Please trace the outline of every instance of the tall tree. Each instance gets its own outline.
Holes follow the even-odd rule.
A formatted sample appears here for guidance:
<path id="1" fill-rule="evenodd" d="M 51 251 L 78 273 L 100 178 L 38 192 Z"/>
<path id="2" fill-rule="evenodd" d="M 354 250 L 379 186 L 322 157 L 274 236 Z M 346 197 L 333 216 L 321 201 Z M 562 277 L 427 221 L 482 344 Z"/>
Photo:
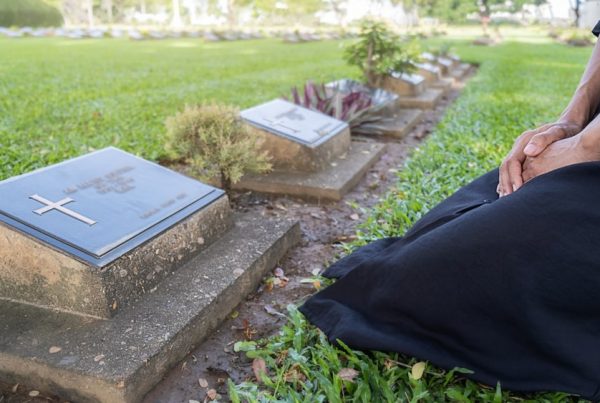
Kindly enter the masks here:
<path id="1" fill-rule="evenodd" d="M 94 4 L 93 0 L 88 0 L 86 1 L 86 5 L 87 17 L 88 25 L 90 28 L 94 26 Z"/>
<path id="2" fill-rule="evenodd" d="M 172 8 L 173 16 L 172 20 L 171 25 L 175 27 L 179 27 L 182 26 L 182 22 L 180 10 L 180 0 L 172 0 Z"/>
<path id="3" fill-rule="evenodd" d="M 102 0 L 102 5 L 104 9 L 106 14 L 107 22 L 112 25 L 113 19 L 113 1 L 111 0 Z"/>
<path id="4" fill-rule="evenodd" d="M 574 26 L 577 27 L 579 26 L 581 7 L 582 3 L 586 0 L 570 0 L 571 7 L 574 13 Z"/>

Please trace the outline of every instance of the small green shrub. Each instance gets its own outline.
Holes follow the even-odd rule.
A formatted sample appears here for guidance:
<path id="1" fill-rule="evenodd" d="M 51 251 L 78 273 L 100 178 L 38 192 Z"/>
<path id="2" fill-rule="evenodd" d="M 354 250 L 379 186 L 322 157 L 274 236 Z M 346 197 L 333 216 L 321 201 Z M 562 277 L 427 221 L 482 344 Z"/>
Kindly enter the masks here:
<path id="1" fill-rule="evenodd" d="M 558 39 L 571 46 L 592 46 L 594 43 L 591 35 L 589 31 L 581 29 L 573 28 L 572 29 L 564 30 Z"/>
<path id="2" fill-rule="evenodd" d="M 188 106 L 181 112 L 167 119 L 166 123 L 169 148 L 186 161 L 199 177 L 208 181 L 220 180 L 221 186 L 227 191 L 231 190 L 231 185 L 239 181 L 246 172 L 262 173 L 272 169 L 267 153 L 261 151 L 260 146 L 261 140 L 251 135 L 239 116 L 239 110 L 235 107 L 218 104 L 207 104 L 198 106 Z"/>
<path id="3" fill-rule="evenodd" d="M 362 23 L 358 41 L 347 48 L 345 54 L 345 58 L 348 64 L 359 67 L 363 74 L 367 84 L 374 87 L 380 86 L 382 79 L 392 72 L 403 73 L 410 73 L 415 70 L 414 63 L 419 60 L 420 49 L 416 42 L 403 42 L 401 38 L 387 27 L 384 23 L 371 20 L 367 20 Z"/>
<path id="4" fill-rule="evenodd" d="M 41 0 L 0 0 L 0 26 L 8 27 L 15 26 L 43 27 L 60 26 L 63 24 L 63 18 L 59 10 Z"/>

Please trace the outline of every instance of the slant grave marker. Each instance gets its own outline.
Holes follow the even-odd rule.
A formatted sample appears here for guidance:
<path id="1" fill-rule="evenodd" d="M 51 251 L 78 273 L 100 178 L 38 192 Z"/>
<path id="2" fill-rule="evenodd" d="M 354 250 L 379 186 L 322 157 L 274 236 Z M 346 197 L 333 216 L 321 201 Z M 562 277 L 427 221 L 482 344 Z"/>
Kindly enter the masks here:
<path id="1" fill-rule="evenodd" d="M 110 317 L 137 296 L 151 289 L 189 255 L 208 245 L 231 226 L 231 216 L 224 192 L 114 148 L 110 148 L 27 174 L 0 182 L 0 221 L 8 225 L 0 228 L 0 297 L 98 317 Z M 169 229 L 179 221 L 190 216 L 185 234 L 171 231 L 137 249 L 159 233 Z M 125 277 L 135 278 L 135 281 L 123 281 Z"/>
<path id="2" fill-rule="evenodd" d="M 451 90 L 454 80 L 450 78 L 446 78 L 442 76 L 441 69 L 437 66 L 433 64 L 427 62 L 425 63 L 418 63 L 414 65 L 418 68 L 418 73 L 424 77 L 429 87 L 443 90 L 444 94 Z"/>
<path id="3" fill-rule="evenodd" d="M 281 99 L 277 99 L 240 112 L 241 116 L 255 135 L 263 139 L 263 148 L 271 155 L 274 171 L 266 175 L 246 175 L 239 184 L 234 185 L 237 189 L 252 190 L 265 193 L 284 194 L 310 198 L 339 200 L 362 176 L 368 167 L 374 163 L 384 148 L 382 144 L 359 144 L 351 142 L 348 124 L 321 113 L 297 105 Z"/>
<path id="4" fill-rule="evenodd" d="M 382 84 L 384 89 L 391 91 L 399 95 L 398 106 L 408 108 L 430 109 L 434 108 L 438 103 L 443 95 L 443 91 L 438 89 L 429 88 L 424 77 L 418 74 L 413 74 L 392 72 L 385 77 Z"/>
<path id="5" fill-rule="evenodd" d="M 330 94 L 339 93 L 346 95 L 353 93 L 364 93 L 368 95 L 372 101 L 372 107 L 376 109 L 378 118 L 361 124 L 351 130 L 351 134 L 372 136 L 375 135 L 384 135 L 398 138 L 404 136 L 421 121 L 423 112 L 418 109 L 399 108 L 397 103 L 399 97 L 397 94 L 378 88 L 371 88 L 357 81 L 347 79 L 343 79 L 326 84 L 326 89 Z"/>
<path id="6" fill-rule="evenodd" d="M 20 383 L 78 402 L 137 402 L 161 379 L 165 372 L 207 336 L 261 280 L 299 239 L 299 228 L 296 222 L 232 213 L 226 194 L 220 190 L 115 148 L 107 148 L 81 157 L 0 182 L 0 354 L 0 380 L 9 383 Z"/>

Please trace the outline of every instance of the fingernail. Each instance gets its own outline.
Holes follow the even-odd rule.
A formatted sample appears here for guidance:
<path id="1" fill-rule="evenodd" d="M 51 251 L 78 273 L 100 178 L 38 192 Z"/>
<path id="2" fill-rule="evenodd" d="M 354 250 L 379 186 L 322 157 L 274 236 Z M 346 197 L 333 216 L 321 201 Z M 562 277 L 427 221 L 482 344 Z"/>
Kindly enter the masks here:
<path id="1" fill-rule="evenodd" d="M 513 193 L 514 192 L 516 192 L 519 188 L 520 187 L 515 184 L 512 184 Z"/>
<path id="2" fill-rule="evenodd" d="M 528 144 L 524 149 L 524 153 L 528 154 L 531 153 L 535 153 L 537 151 L 537 147 L 536 146 L 532 144 Z"/>

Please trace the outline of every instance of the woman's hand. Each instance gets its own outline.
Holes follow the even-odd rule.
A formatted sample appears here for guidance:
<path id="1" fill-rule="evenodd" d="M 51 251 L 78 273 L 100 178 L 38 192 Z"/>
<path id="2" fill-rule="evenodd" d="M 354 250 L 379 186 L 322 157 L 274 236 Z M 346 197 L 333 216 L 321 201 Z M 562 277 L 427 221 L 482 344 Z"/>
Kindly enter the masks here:
<path id="1" fill-rule="evenodd" d="M 548 146 L 542 153 L 534 157 L 527 157 L 523 165 L 523 179 L 526 182 L 538 176 L 556 169 L 573 164 L 600 160 L 600 153 L 597 147 L 589 147 L 583 140 L 582 134 L 557 141 Z"/>
<path id="2" fill-rule="evenodd" d="M 582 130 L 581 125 L 570 121 L 563 121 L 544 125 L 536 129 L 527 131 L 520 135 L 516 140 L 511 150 L 500 166 L 499 175 L 499 182 L 497 190 L 500 197 L 505 196 L 519 189 L 524 184 L 523 171 L 523 165 L 528 157 L 534 157 L 539 155 L 550 145 L 558 141 L 575 135 Z"/>

